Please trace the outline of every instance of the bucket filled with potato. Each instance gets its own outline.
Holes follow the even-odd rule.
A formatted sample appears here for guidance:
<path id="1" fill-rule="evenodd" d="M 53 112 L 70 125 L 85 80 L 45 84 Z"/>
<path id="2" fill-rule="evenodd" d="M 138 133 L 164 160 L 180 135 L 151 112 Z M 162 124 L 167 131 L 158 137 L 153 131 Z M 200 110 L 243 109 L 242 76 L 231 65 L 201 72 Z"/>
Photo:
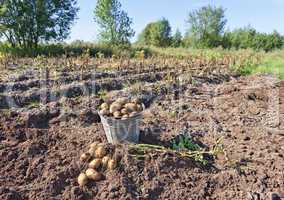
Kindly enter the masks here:
<path id="1" fill-rule="evenodd" d="M 108 142 L 114 144 L 122 143 L 123 142 L 138 143 L 139 139 L 139 125 L 142 118 L 142 112 L 144 109 L 143 103 L 142 105 L 137 98 L 132 100 L 124 97 L 120 97 L 113 101 L 107 101 L 101 104 L 99 113 Z"/>

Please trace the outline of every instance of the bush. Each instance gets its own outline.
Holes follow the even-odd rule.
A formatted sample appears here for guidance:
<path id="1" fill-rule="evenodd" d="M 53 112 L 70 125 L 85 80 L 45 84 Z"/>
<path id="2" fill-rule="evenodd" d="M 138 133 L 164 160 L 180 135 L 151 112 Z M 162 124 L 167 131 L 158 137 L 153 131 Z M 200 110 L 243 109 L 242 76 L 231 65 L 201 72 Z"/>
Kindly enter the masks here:
<path id="1" fill-rule="evenodd" d="M 271 50 L 278 49 L 282 48 L 283 44 L 283 38 L 280 34 L 275 31 L 275 32 L 271 33 L 273 34 L 258 33 L 255 37 L 253 41 L 253 48 L 257 50 L 271 51 Z"/>
<path id="2" fill-rule="evenodd" d="M 111 57 L 114 55 L 118 57 L 135 57 L 137 53 L 143 51 L 146 58 L 152 55 L 150 49 L 145 47 L 139 46 L 135 46 L 131 47 L 130 45 L 110 46 L 108 45 L 88 43 L 80 41 L 76 41 L 69 44 L 59 44 L 39 45 L 38 48 L 32 49 L 31 48 L 13 47 L 7 43 L 0 43 L 0 53 L 9 54 L 20 57 L 31 57 L 42 56 L 55 57 L 64 55 L 69 56 L 81 56 L 84 52 L 88 51 L 90 56 L 95 57 L 101 56 L 106 57 Z"/>
<path id="3" fill-rule="evenodd" d="M 150 23 L 146 26 L 142 33 L 139 35 L 138 42 L 139 44 L 152 46 L 161 47 L 167 47 L 170 45 L 171 41 L 171 27 L 168 20 L 164 18 L 156 22 Z"/>
<path id="4" fill-rule="evenodd" d="M 72 56 L 76 56 L 80 55 L 86 51 L 89 50 L 91 56 L 95 56 L 99 53 L 105 54 L 103 55 L 107 57 L 113 56 L 112 55 L 114 50 L 106 46 L 99 45 L 95 46 L 96 45 L 90 46 L 77 46 L 62 44 L 61 44 L 39 45 L 37 48 L 33 48 L 13 47 L 7 43 L 3 43 L 5 44 L 0 45 L 0 52 L 13 55 L 20 57 L 35 57 L 40 55 L 49 56 L 59 56 L 63 55 Z"/>
<path id="5" fill-rule="evenodd" d="M 274 31 L 273 33 L 269 34 L 257 32 L 256 30 L 250 27 L 246 27 L 246 28 L 237 29 L 231 32 L 226 32 L 223 37 L 222 41 L 222 45 L 224 48 L 245 49 L 250 48 L 255 50 L 259 50 L 270 51 L 275 49 L 279 49 L 283 47 L 284 38 L 278 32 Z"/>

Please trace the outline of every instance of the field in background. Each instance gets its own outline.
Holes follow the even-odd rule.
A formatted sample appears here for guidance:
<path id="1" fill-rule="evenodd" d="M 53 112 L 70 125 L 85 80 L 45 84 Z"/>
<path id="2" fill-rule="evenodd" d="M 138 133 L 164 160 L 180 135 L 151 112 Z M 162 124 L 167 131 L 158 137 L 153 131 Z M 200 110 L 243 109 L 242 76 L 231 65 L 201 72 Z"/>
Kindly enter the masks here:
<path id="1" fill-rule="evenodd" d="M 272 74 L 284 81 L 284 50 L 278 50 L 271 52 L 257 52 L 253 50 L 234 50 L 212 49 L 205 49 L 203 50 L 199 49 L 171 48 L 161 49 L 163 48 L 151 48 L 151 51 L 156 53 L 154 54 L 159 55 L 171 56 L 179 58 L 186 58 L 190 55 L 198 56 L 202 56 L 203 58 L 212 59 L 226 59 L 226 57 L 231 57 L 229 58 L 236 57 L 236 63 L 232 62 L 230 66 L 233 70 L 239 71 L 242 75 L 263 74 Z"/>
<path id="2" fill-rule="evenodd" d="M 284 50 L 279 50 L 267 53 L 262 51 L 257 52 L 251 49 L 243 50 L 228 50 L 220 48 L 214 49 L 201 49 L 179 48 L 163 48 L 140 46 L 109 47 L 104 45 L 97 45 L 90 43 L 79 44 L 65 45 L 61 44 L 57 45 L 42 45 L 35 51 L 17 48 L 12 48 L 7 45 L 0 45 L 0 63 L 3 73 L 8 65 L 11 63 L 19 68 L 37 67 L 43 63 L 47 63 L 50 69 L 58 64 L 73 67 L 83 68 L 109 64 L 106 67 L 112 68 L 114 66 L 122 68 L 126 66 L 131 60 L 135 62 L 153 62 L 154 65 L 158 61 L 160 68 L 165 63 L 170 63 L 175 68 L 179 68 L 179 64 L 185 63 L 190 67 L 215 67 L 219 65 L 224 65 L 237 72 L 243 75 L 258 74 L 273 74 L 284 80 Z M 56 59 L 61 61 L 52 63 L 52 61 Z"/>

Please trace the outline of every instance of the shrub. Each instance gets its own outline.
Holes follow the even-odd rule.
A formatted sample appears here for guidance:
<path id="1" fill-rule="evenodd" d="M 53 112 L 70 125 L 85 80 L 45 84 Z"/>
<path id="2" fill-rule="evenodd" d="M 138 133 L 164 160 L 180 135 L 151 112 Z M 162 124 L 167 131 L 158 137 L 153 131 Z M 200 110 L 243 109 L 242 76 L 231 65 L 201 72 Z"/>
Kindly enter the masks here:
<path id="1" fill-rule="evenodd" d="M 140 44 L 152 46 L 161 47 L 166 47 L 170 45 L 171 39 L 171 27 L 168 20 L 163 18 L 163 19 L 160 20 L 156 22 L 150 23 L 146 26 L 142 33 L 139 35 L 138 42 Z"/>
<path id="2" fill-rule="evenodd" d="M 283 37 L 278 32 L 274 31 L 273 33 L 269 34 L 257 32 L 256 30 L 250 27 L 244 27 L 246 28 L 237 29 L 231 32 L 226 32 L 223 37 L 222 41 L 222 45 L 224 48 L 245 49 L 252 48 L 250 49 L 269 51 L 282 48 L 284 40 Z"/>

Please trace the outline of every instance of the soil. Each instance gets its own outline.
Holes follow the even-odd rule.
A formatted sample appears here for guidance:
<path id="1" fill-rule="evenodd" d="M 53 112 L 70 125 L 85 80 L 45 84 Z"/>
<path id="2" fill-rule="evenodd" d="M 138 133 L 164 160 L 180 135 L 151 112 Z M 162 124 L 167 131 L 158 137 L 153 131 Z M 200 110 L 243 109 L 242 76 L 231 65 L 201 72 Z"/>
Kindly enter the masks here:
<path id="1" fill-rule="evenodd" d="M 39 200 L 44 199 L 178 199 L 246 199 L 256 200 L 284 198 L 284 83 L 271 76 L 255 76 L 241 77 L 228 74 L 202 77 L 193 77 L 194 81 L 190 80 L 184 80 L 179 82 L 163 81 L 160 75 L 156 77 L 142 75 L 138 78 L 142 86 L 131 84 L 127 87 L 115 87 L 112 80 L 105 82 L 105 87 L 109 86 L 109 95 L 127 95 L 138 96 L 147 106 L 141 126 L 140 143 L 157 144 L 169 147 L 170 141 L 180 134 L 186 131 L 197 141 L 206 148 L 212 149 L 217 139 L 222 138 L 224 153 L 219 155 L 209 165 L 204 166 L 193 160 L 166 153 L 158 153 L 147 156 L 145 160 L 137 160 L 133 158 L 125 151 L 119 167 L 113 171 L 107 171 L 103 180 L 95 183 L 90 183 L 81 189 L 77 182 L 77 177 L 86 167 L 79 159 L 80 155 L 87 150 L 89 145 L 95 141 L 107 142 L 99 117 L 96 112 L 104 97 L 98 90 L 95 95 L 83 95 L 67 96 L 43 103 L 33 100 L 20 103 L 14 108 L 7 109 L 5 101 L 1 106 L 0 147 L 0 199 L 8 200 L 27 199 Z M 31 90 L 39 86 L 21 75 L 16 81 L 19 87 L 13 87 L 13 92 L 23 95 L 27 98 L 32 95 Z M 127 77 L 116 81 L 118 85 L 124 85 L 127 81 Z M 108 76 L 104 74 L 99 77 L 103 79 Z M 3 89 L 3 96 L 7 95 Z M 99 79 L 99 84 L 104 84 Z M 125 144 L 124 150 L 128 150 Z"/>

